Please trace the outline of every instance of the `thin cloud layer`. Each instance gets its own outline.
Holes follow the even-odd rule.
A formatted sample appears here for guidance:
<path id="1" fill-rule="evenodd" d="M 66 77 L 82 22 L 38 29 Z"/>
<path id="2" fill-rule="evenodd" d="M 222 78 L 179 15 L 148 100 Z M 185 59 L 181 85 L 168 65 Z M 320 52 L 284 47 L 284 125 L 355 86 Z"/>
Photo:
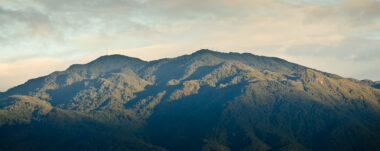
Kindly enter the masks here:
<path id="1" fill-rule="evenodd" d="M 333 1 L 319 0 L 315 1 L 303 0 L 239 0 L 235 1 L 221 0 L 197 0 L 193 1 L 179 0 L 156 1 L 150 0 L 90 0 L 0 0 L 0 92 L 19 84 L 29 79 L 44 75 L 57 70 L 61 70 L 73 63 L 83 63 L 104 54 L 111 53 L 119 53 L 137 57 L 147 60 L 158 59 L 164 57 L 172 57 L 193 52 L 198 49 L 207 48 L 222 51 L 235 51 L 280 57 L 300 64 L 349 77 L 364 79 L 380 80 L 380 69 L 374 67 L 380 62 L 380 2 L 375 0 L 345 0 Z M 62 61 L 51 61 L 52 68 L 44 68 L 44 64 L 36 60 L 40 58 L 49 58 Z M 15 70 L 28 67 L 28 72 Z M 330 61 L 331 65 L 325 64 Z"/>

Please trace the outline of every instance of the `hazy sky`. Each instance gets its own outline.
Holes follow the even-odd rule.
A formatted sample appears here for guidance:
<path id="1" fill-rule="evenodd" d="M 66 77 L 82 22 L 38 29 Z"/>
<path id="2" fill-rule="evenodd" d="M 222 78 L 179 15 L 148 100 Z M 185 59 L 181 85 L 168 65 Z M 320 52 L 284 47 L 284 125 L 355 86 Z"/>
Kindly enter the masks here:
<path id="1" fill-rule="evenodd" d="M 0 0 L 0 91 L 4 91 L 11 87 L 21 84 L 29 79 L 45 75 L 57 70 L 65 70 L 70 64 L 79 63 L 85 63 L 102 55 L 117 53 L 137 57 L 146 60 L 158 59 L 164 57 L 173 57 L 184 54 L 188 54 L 202 48 L 206 48 L 219 51 L 249 52 L 253 54 L 280 57 L 292 62 L 343 76 L 364 79 L 380 80 L 380 1 L 375 0 L 229 0 L 79 0 Z"/>

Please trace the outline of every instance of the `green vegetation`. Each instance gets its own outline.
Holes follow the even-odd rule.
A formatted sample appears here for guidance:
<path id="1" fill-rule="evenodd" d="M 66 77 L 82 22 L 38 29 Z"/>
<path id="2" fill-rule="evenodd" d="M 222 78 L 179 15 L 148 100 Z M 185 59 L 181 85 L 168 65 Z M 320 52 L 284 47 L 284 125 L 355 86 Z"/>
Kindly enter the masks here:
<path id="1" fill-rule="evenodd" d="M 120 55 L 103 56 L 85 65 L 73 65 L 66 70 L 31 80 L 0 94 L 0 150 L 203 150 L 207 151 L 216 150 L 338 150 L 375 150 L 380 147 L 380 95 L 379 82 L 363 80 L 348 79 L 295 64 L 276 58 L 235 53 L 223 53 L 207 50 L 201 50 L 192 54 L 169 59 L 164 59 L 148 62 Z"/>

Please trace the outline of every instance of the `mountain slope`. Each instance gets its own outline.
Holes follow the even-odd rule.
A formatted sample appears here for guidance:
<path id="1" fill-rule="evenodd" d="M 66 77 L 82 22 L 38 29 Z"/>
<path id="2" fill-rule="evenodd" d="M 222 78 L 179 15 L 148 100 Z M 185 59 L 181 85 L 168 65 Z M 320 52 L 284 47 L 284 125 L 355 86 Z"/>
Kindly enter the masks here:
<path id="1" fill-rule="evenodd" d="M 62 150 L 222 150 L 374 150 L 380 146 L 380 92 L 376 82 L 348 79 L 302 66 L 277 58 L 258 56 L 246 53 L 223 53 L 207 50 L 201 50 L 192 54 L 179 57 L 148 62 L 137 59 L 119 55 L 103 56 L 85 65 L 73 65 L 65 71 L 55 72 L 46 76 L 31 80 L 0 95 L 0 130 L 1 132 L 0 150 L 42 150 L 60 150 L 63 145 Z M 75 143 L 66 147 L 69 141 L 75 141 Z"/>

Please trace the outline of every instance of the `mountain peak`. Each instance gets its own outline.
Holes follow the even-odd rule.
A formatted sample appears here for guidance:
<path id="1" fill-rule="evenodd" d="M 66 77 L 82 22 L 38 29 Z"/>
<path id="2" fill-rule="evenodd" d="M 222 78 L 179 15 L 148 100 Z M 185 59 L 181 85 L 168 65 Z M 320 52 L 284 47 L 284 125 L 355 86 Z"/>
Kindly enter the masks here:
<path id="1" fill-rule="evenodd" d="M 85 70 L 90 72 L 99 74 L 108 72 L 114 70 L 118 70 L 122 68 L 129 68 L 133 70 L 134 70 L 141 67 L 142 66 L 147 62 L 140 59 L 122 55 L 118 54 L 113 54 L 115 55 L 108 55 L 102 56 L 86 64 L 77 64 L 71 65 L 68 69 L 68 71 L 83 71 Z"/>
<path id="2" fill-rule="evenodd" d="M 207 49 L 201 49 L 193 53 L 192 54 L 192 55 L 205 54 L 219 54 L 220 52 L 215 51 Z"/>
<path id="3" fill-rule="evenodd" d="M 124 61 L 128 60 L 139 61 L 144 61 L 138 58 L 131 57 L 119 54 L 113 54 L 111 55 L 107 55 L 101 56 L 93 61 L 89 63 L 96 62 L 111 61 L 121 61 L 119 60 Z"/>

